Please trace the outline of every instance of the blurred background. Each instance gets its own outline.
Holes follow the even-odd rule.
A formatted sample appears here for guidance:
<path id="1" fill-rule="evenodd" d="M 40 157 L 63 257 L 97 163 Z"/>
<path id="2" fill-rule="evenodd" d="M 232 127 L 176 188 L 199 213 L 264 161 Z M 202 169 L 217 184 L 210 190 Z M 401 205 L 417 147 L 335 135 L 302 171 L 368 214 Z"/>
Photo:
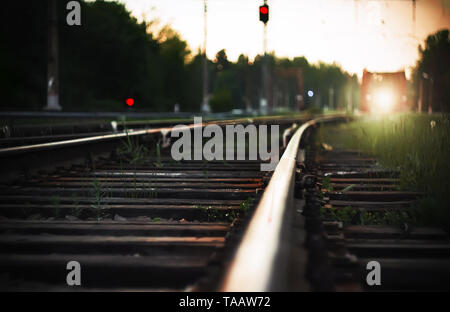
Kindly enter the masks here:
<path id="1" fill-rule="evenodd" d="M 400 110 L 416 110 L 437 112 L 450 110 L 449 78 L 450 56 L 449 26 L 450 0 L 331 0 L 310 1 L 276 0 L 266 1 L 270 8 L 268 24 L 260 23 L 258 9 L 264 0 L 159 0 L 77 1 L 81 6 L 81 25 L 68 25 L 66 18 L 69 12 L 67 5 L 70 0 L 2 1 L 1 19 L 0 86 L 2 111 L 29 111 L 60 110 L 67 112 L 229 112 L 240 114 L 288 113 L 294 111 L 350 110 L 369 110 L 370 102 L 377 100 L 381 110 L 395 98 L 402 103 Z M 57 97 L 57 103 L 49 103 L 49 94 Z M 396 91 L 395 95 L 383 91 L 387 86 Z"/>

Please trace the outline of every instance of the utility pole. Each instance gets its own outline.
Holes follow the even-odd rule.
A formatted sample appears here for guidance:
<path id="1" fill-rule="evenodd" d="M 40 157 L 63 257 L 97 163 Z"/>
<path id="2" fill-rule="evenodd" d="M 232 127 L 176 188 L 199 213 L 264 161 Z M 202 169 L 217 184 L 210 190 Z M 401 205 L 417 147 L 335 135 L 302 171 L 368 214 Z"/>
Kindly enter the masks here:
<path id="1" fill-rule="evenodd" d="M 47 104 L 44 110 L 55 110 L 60 111 L 61 107 L 59 104 L 59 84 L 58 61 L 58 32 L 57 9 L 57 0 L 49 0 L 48 13 L 49 18 L 48 29 L 48 53 L 47 86 Z"/>
<path id="2" fill-rule="evenodd" d="M 423 78 L 421 77 L 419 77 L 419 91 L 418 108 L 418 112 L 420 113 L 422 112 L 423 102 Z"/>
<path id="3" fill-rule="evenodd" d="M 412 35 L 415 36 L 416 20 L 416 0 L 412 0 L 412 20 L 413 24 Z"/>
<path id="4" fill-rule="evenodd" d="M 269 76 L 267 62 L 267 23 L 269 19 L 269 8 L 267 4 L 267 0 L 264 0 L 264 4 L 259 7 L 260 19 L 264 24 L 263 39 L 263 47 L 262 70 L 262 89 L 260 103 L 260 111 L 262 114 L 266 114 L 268 110 L 268 89 L 269 85 L 268 80 Z"/>
<path id="5" fill-rule="evenodd" d="M 329 89 L 329 101 L 328 105 L 330 110 L 334 110 L 335 109 L 334 104 L 334 89 L 335 88 L 331 87 Z"/>
<path id="6" fill-rule="evenodd" d="M 428 114 L 432 114 L 433 110 L 432 108 L 432 104 L 433 94 L 432 96 L 433 90 L 433 78 L 427 73 L 423 72 L 422 75 L 423 78 L 429 80 L 428 95 Z"/>
<path id="7" fill-rule="evenodd" d="M 266 113 L 268 109 L 268 79 L 267 48 L 267 25 L 265 22 L 264 26 L 263 51 L 262 67 L 263 75 L 263 89 L 261 107 L 263 112 Z"/>
<path id="8" fill-rule="evenodd" d="M 208 94 L 208 62 L 206 53 L 207 39 L 207 0 L 204 0 L 204 33 L 203 52 L 202 50 L 203 58 L 203 99 L 202 106 L 201 108 L 202 112 L 209 113 L 210 111 L 209 99 Z"/>

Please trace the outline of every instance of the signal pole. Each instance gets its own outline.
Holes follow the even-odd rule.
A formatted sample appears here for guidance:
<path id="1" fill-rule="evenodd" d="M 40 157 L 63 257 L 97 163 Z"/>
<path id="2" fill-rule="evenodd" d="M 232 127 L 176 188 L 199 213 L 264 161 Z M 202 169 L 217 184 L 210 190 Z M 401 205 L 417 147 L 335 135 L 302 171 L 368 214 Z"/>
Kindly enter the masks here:
<path id="1" fill-rule="evenodd" d="M 209 101 L 208 94 L 208 62 L 206 53 L 207 37 L 207 0 L 204 0 L 204 33 L 203 52 L 202 50 L 203 58 L 203 99 L 202 106 L 201 108 L 202 112 L 209 113 L 210 111 Z"/>
<path id="2" fill-rule="evenodd" d="M 48 53 L 47 88 L 47 104 L 44 110 L 55 110 L 60 111 L 61 107 L 59 104 L 59 96 L 58 92 L 59 86 L 58 59 L 58 33 L 57 10 L 57 0 L 52 0 L 49 2 L 48 11 L 49 20 L 48 29 Z"/>
<path id="3" fill-rule="evenodd" d="M 412 18 L 413 24 L 412 35 L 415 36 L 416 20 L 416 0 L 412 0 Z"/>
<path id="4" fill-rule="evenodd" d="M 259 8 L 260 17 L 260 21 L 264 22 L 263 41 L 263 47 L 262 70 L 262 89 L 260 103 L 260 112 L 265 115 L 268 111 L 268 79 L 267 54 L 267 24 L 269 17 L 269 8 L 267 4 L 267 0 L 264 0 L 264 4 Z"/>

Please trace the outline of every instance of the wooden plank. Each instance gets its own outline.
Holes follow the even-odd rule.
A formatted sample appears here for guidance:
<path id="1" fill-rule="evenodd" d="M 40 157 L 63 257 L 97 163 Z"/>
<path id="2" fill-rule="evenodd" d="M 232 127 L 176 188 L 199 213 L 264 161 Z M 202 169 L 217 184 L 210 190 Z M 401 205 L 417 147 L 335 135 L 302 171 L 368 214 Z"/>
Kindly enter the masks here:
<path id="1" fill-rule="evenodd" d="M 161 167 L 153 166 L 132 165 L 128 165 L 128 164 L 120 166 L 120 164 L 110 164 L 102 165 L 97 169 L 106 170 L 112 170 L 116 171 L 125 170 L 150 170 L 155 169 L 157 170 L 162 168 L 166 171 L 182 171 L 191 170 L 196 171 L 200 170 L 217 171 L 260 171 L 260 164 L 256 164 L 252 165 L 248 164 L 224 165 L 218 165 L 206 163 L 197 165 L 175 165 L 164 163 Z"/>
<path id="2" fill-rule="evenodd" d="M 77 213 L 84 214 L 88 216 L 95 216 L 96 212 L 103 213 L 108 213 L 112 215 L 117 214 L 125 218 L 144 216 L 152 218 L 160 218 L 180 220 L 180 219 L 193 220 L 209 220 L 209 213 L 221 212 L 225 213 L 231 211 L 240 211 L 240 205 L 204 205 L 199 204 L 195 205 L 130 205 L 101 205 L 100 208 L 93 208 L 92 205 L 68 205 L 60 204 L 59 206 L 44 204 L 0 204 L 0 215 L 8 217 L 25 218 L 33 214 L 40 214 L 45 217 L 50 217 L 72 215 Z"/>
<path id="3" fill-rule="evenodd" d="M 130 201 L 136 198 L 133 196 L 147 198 L 145 197 L 170 198 L 201 198 L 206 199 L 210 198 L 219 199 L 240 199 L 244 200 L 250 197 L 255 197 L 257 190 L 255 189 L 220 189 L 183 188 L 159 188 L 153 187 L 137 188 L 107 188 L 101 187 L 98 191 L 109 195 L 107 197 L 126 197 L 130 198 Z M 77 194 L 83 197 L 90 196 L 94 197 L 96 191 L 94 189 L 82 188 L 57 187 L 51 188 L 29 187 L 25 187 L 21 188 L 13 188 L 1 189 L 0 191 L 7 194 L 25 196 L 39 195 L 64 196 L 69 196 L 73 194 Z"/>
<path id="4" fill-rule="evenodd" d="M 213 178 L 209 177 L 195 178 L 187 177 L 179 178 L 175 177 L 153 178 L 131 177 L 98 177 L 68 176 L 58 176 L 52 175 L 50 181 L 66 181 L 85 182 L 88 184 L 94 181 L 102 182 L 140 182 L 145 183 L 154 182 L 152 183 L 159 182 L 173 183 L 178 182 L 188 182 L 195 183 L 193 182 L 208 183 L 224 183 L 224 182 L 236 184 L 241 183 L 260 183 L 264 179 L 260 177 L 256 178 Z M 30 180 L 30 182 L 40 182 L 40 180 Z"/>
<path id="5" fill-rule="evenodd" d="M 234 188 L 241 189 L 254 188 L 252 189 L 260 188 L 263 186 L 262 182 L 256 183 L 211 183 L 202 181 L 200 182 L 178 182 L 166 183 L 157 181 L 139 182 L 130 181 L 101 182 L 101 186 L 105 188 L 150 188 L 148 187 L 156 188 L 192 188 L 192 187 L 204 189 L 212 188 L 219 189 L 230 189 Z M 88 183 L 79 181 L 72 182 L 72 181 L 65 182 L 59 181 L 43 181 L 38 184 L 39 188 L 48 187 L 61 187 L 92 188 L 92 183 Z M 26 183 L 25 186 L 34 186 L 38 183 Z"/>
<path id="6" fill-rule="evenodd" d="M 33 235 L 4 234 L 0 236 L 0 254 L 23 253 L 36 253 L 40 254 L 59 253 L 75 253 L 98 254 L 103 253 L 153 255 L 201 255 L 206 256 L 215 250 L 224 246 L 225 240 L 223 237 L 193 237 L 157 236 L 153 237 L 141 236 L 116 236 L 84 235 L 53 235 L 49 234 Z"/>
<path id="7" fill-rule="evenodd" d="M 392 227 L 380 225 L 374 225 L 368 226 L 364 225 L 351 225 L 343 227 L 343 231 L 345 238 L 394 238 L 399 237 L 414 239 L 447 239 L 448 237 L 444 230 L 438 228 L 416 227 L 412 227 L 406 233 L 403 228 L 396 227 Z"/>
<path id="8" fill-rule="evenodd" d="M 331 185 L 334 191 L 341 191 L 347 187 L 351 187 L 351 191 L 394 191 L 398 190 L 397 186 L 390 184 L 391 185 L 381 184 L 356 184 L 336 183 L 331 183 Z"/>
<path id="9" fill-rule="evenodd" d="M 430 240 L 395 239 L 345 239 L 345 245 L 347 249 L 358 257 L 370 258 L 371 257 L 396 258 L 424 258 L 428 257 L 437 258 L 448 258 L 450 263 L 450 242 Z"/>
<path id="10" fill-rule="evenodd" d="M 448 282 L 450 279 L 450 263 L 449 259 L 406 259 L 408 258 L 398 259 L 373 257 L 359 259 L 360 264 L 359 279 L 365 290 L 372 291 L 377 291 L 381 290 L 390 291 L 402 290 L 413 291 L 450 291 L 450 285 Z M 376 261 L 380 263 L 381 269 L 381 280 L 382 282 L 380 286 L 369 286 L 365 283 L 367 276 L 367 271 L 366 266 L 369 261 Z"/>
<path id="11" fill-rule="evenodd" d="M 331 206 L 336 208 L 349 206 L 352 208 L 362 208 L 370 210 L 376 210 L 399 209 L 403 209 L 412 207 L 417 201 L 390 201 L 388 202 L 384 201 L 378 202 L 380 201 L 366 201 L 334 200 L 330 200 L 329 203 Z"/>
<path id="12" fill-rule="evenodd" d="M 399 182 L 399 179 L 391 178 L 330 178 L 330 182 L 335 183 L 359 184 L 390 184 L 394 184 Z"/>
<path id="13" fill-rule="evenodd" d="M 240 200 L 225 200 L 217 199 L 213 200 L 207 199 L 191 199 L 169 198 L 129 198 L 107 197 L 101 200 L 105 204 L 143 205 L 176 205 L 174 204 L 184 205 L 223 206 L 221 207 L 234 206 L 239 206 L 242 201 Z M 0 203 L 11 202 L 28 203 L 48 203 L 54 202 L 54 197 L 50 196 L 22 196 L 7 195 L 3 196 L 0 196 Z M 93 197 L 82 197 L 78 198 L 61 196 L 63 197 L 58 197 L 59 203 L 68 203 L 72 204 L 75 201 L 80 204 L 93 204 Z"/>
<path id="14" fill-rule="evenodd" d="M 37 234 L 42 233 L 66 235 L 102 235 L 127 236 L 131 235 L 144 236 L 154 236 L 158 235 L 173 236 L 225 236 L 230 227 L 226 224 L 206 223 L 202 224 L 197 222 L 193 224 L 176 222 L 166 223 L 139 222 L 141 223 L 132 222 L 102 221 L 57 221 L 17 220 L 0 220 L 0 231 L 10 234 Z"/>
<path id="15" fill-rule="evenodd" d="M 333 200 L 356 200 L 358 201 L 371 200 L 379 202 L 382 201 L 400 201 L 416 199 L 425 195 L 425 193 L 420 192 L 398 191 L 348 191 L 346 192 L 332 191 L 330 192 L 326 192 L 326 196 Z"/>
<path id="16" fill-rule="evenodd" d="M 208 258 L 192 256 L 133 256 L 104 254 L 100 255 L 85 255 L 76 253 L 67 255 L 59 254 L 48 255 L 22 254 L 0 255 L 0 272 L 7 273 L 14 285 L 19 286 L 26 281 L 45 283 L 50 283 L 58 287 L 67 287 L 66 280 L 67 271 L 66 266 L 69 261 L 78 261 L 81 266 L 81 272 L 82 284 L 79 289 L 104 287 L 113 288 L 135 287 L 142 288 L 162 288 L 166 287 L 183 288 L 205 275 Z"/>
<path id="17" fill-rule="evenodd" d="M 181 178 L 179 177 L 204 178 L 228 178 L 232 177 L 249 178 L 254 178 L 261 177 L 267 173 L 260 171 L 241 171 L 235 172 L 209 171 L 180 171 L 168 172 L 162 169 L 157 170 L 143 170 L 135 171 L 131 170 L 115 171 L 99 170 L 83 174 L 84 176 L 103 177 L 148 177 L 157 178 L 170 177 L 174 177 Z"/>
<path id="18" fill-rule="evenodd" d="M 397 172 L 393 172 L 389 170 L 372 170 L 368 171 L 335 171 L 323 172 L 324 177 L 328 176 L 331 178 L 357 178 L 361 179 L 376 178 L 398 178 L 398 174 Z"/>

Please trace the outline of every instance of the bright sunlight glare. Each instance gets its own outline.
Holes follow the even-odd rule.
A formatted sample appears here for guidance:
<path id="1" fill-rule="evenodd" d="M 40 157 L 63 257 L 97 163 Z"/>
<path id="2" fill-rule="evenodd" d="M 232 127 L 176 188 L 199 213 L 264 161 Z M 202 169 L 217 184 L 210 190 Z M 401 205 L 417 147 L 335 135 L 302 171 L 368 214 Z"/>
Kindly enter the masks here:
<path id="1" fill-rule="evenodd" d="M 394 97 L 392 91 L 387 89 L 381 89 L 376 92 L 374 96 L 375 109 L 374 113 L 387 113 L 393 110 Z"/>

